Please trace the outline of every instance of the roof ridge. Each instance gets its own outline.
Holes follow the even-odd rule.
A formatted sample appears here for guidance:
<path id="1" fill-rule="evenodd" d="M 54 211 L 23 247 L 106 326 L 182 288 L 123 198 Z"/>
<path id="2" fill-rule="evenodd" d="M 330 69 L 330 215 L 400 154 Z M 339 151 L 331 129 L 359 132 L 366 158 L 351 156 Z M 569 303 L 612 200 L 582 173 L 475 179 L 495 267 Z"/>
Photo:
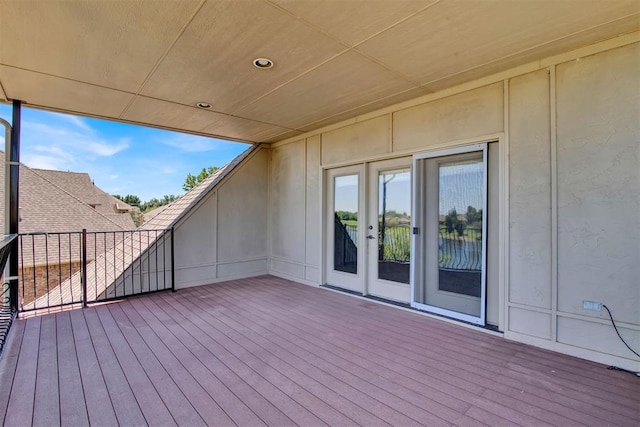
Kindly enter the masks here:
<path id="1" fill-rule="evenodd" d="M 27 166 L 22 163 L 19 163 L 24 167 L 32 172 L 47 182 L 60 190 L 77 201 L 83 206 L 89 209 L 105 219 L 119 228 L 117 229 L 124 229 L 122 226 L 107 216 L 95 209 L 93 209 L 82 200 L 78 197 L 63 188 L 57 184 L 53 182 L 46 177 L 37 172 L 38 171 Z M 46 169 L 39 169 L 42 170 L 48 170 Z"/>
<path id="2" fill-rule="evenodd" d="M 34 170 L 50 172 L 62 173 L 69 174 L 74 174 L 85 175 L 90 176 L 88 172 L 84 172 L 66 171 L 62 171 L 50 169 L 39 168 L 35 168 L 29 167 L 29 169 Z"/>

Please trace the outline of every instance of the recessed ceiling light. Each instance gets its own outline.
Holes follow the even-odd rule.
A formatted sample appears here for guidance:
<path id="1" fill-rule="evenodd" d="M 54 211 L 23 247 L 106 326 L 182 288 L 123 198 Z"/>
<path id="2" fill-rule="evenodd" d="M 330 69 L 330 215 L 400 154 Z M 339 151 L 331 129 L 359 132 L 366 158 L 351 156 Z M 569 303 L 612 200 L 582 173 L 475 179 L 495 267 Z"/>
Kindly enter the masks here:
<path id="1" fill-rule="evenodd" d="M 198 108 L 205 109 L 209 109 L 213 106 L 211 104 L 204 102 L 199 102 L 195 104 Z"/>
<path id="2" fill-rule="evenodd" d="M 253 61 L 254 66 L 260 69 L 265 69 L 272 68 L 274 65 L 273 61 L 267 58 L 258 58 Z"/>

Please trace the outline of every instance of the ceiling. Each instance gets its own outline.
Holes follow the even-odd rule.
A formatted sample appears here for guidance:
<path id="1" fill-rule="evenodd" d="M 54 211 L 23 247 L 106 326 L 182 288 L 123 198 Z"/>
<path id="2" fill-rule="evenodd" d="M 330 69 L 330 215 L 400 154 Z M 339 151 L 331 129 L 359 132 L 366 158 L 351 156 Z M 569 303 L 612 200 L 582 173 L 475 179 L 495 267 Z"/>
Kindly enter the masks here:
<path id="1" fill-rule="evenodd" d="M 640 0 L 460 0 L 119 0 L 3 0 L 0 4 L 0 100 L 18 99 L 33 107 L 99 117 L 248 142 L 274 142 L 386 106 L 440 90 L 513 67 L 640 29 Z M 255 58 L 267 57 L 276 64 L 270 69 L 258 69 L 252 64 Z M 212 104 L 208 111 L 195 107 L 198 101 Z"/>

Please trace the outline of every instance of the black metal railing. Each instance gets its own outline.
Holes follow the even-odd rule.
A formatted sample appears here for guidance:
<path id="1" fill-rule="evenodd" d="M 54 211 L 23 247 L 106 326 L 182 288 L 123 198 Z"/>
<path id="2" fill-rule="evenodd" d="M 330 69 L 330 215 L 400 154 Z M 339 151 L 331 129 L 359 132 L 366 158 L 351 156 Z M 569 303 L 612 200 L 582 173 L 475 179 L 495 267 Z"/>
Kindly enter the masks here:
<path id="1" fill-rule="evenodd" d="M 335 213 L 334 218 L 334 268 L 337 270 L 353 273 L 357 273 L 357 240 L 353 240 L 357 237 L 357 226 L 345 224 L 340 220 L 339 216 Z M 351 233 L 349 230 L 351 227 Z"/>
<path id="2" fill-rule="evenodd" d="M 90 303 L 106 301 L 136 295 L 174 289 L 174 261 L 173 228 L 161 230 L 143 229 L 128 231 L 87 231 L 40 233 L 25 233 L 19 235 L 18 309 L 22 312 L 73 305 L 85 306 Z"/>
<path id="3" fill-rule="evenodd" d="M 439 235 L 439 267 L 442 269 L 458 271 L 482 271 L 482 256 L 483 252 L 482 239 L 482 229 L 467 228 L 462 235 L 456 231 L 450 232 L 441 228 Z"/>
<path id="4" fill-rule="evenodd" d="M 438 242 L 438 254 L 439 268 L 448 270 L 461 271 L 482 271 L 482 229 L 467 227 L 462 234 L 454 230 L 450 232 L 442 226 L 439 231 Z M 379 245 L 379 261 L 409 262 L 410 258 L 411 236 L 411 229 L 407 226 L 394 226 L 385 226 L 383 234 L 380 226 Z"/>
<path id="5" fill-rule="evenodd" d="M 0 353 L 1 355 L 5 340 L 16 314 L 16 305 L 11 302 L 11 284 L 4 275 L 5 267 L 10 254 L 12 244 L 17 235 L 13 234 L 11 235 L 5 235 L 0 242 L 0 276 L 2 276 L 2 288 L 0 296 Z"/>

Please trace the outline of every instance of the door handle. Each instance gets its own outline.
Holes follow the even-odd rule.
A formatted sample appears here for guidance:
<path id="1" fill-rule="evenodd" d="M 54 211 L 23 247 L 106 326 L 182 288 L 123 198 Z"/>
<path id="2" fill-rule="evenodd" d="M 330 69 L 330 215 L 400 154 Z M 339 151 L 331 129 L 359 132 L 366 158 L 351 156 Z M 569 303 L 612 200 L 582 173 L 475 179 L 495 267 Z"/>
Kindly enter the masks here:
<path id="1" fill-rule="evenodd" d="M 367 238 L 368 239 L 376 239 L 376 237 L 372 235 L 368 235 Z"/>

